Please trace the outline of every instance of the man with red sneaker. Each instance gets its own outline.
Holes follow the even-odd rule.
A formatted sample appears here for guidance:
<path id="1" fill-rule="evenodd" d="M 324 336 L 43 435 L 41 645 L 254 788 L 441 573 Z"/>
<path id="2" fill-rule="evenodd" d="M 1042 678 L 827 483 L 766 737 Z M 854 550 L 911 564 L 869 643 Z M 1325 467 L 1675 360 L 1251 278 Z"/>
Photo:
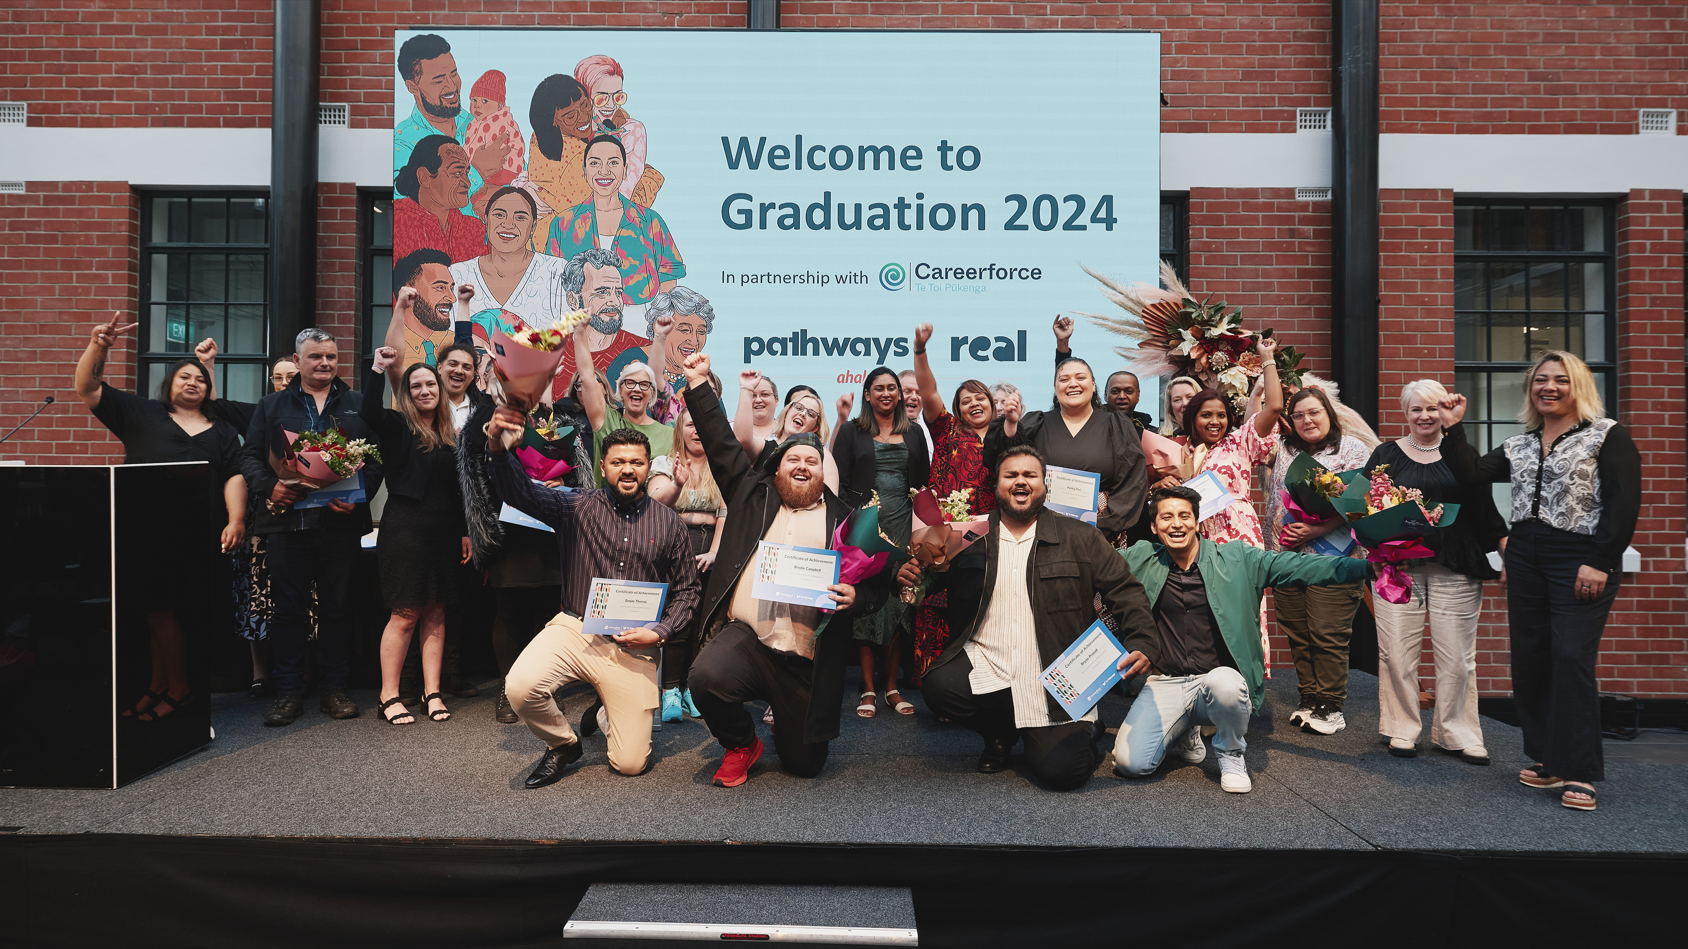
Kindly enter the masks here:
<path id="1" fill-rule="evenodd" d="M 720 787 L 737 787 L 764 752 L 744 703 L 757 699 L 771 703 L 775 721 L 774 747 L 784 771 L 802 777 L 815 777 L 825 764 L 830 740 L 838 735 L 845 671 L 852 652 L 852 616 L 870 614 L 884 603 L 891 581 L 885 571 L 858 587 L 840 583 L 829 588 L 839 608 L 830 615 L 814 608 L 755 599 L 750 593 L 755 573 L 747 570 L 761 540 L 822 549 L 852 509 L 823 485 L 823 445 L 813 432 L 791 436 L 774 448 L 761 467 L 753 466 L 734 434 L 709 378 L 710 358 L 693 352 L 683 364 L 688 386 L 684 397 L 729 512 L 701 607 L 705 641 L 688 674 L 693 698 L 710 730 L 726 751 L 713 782 Z"/>

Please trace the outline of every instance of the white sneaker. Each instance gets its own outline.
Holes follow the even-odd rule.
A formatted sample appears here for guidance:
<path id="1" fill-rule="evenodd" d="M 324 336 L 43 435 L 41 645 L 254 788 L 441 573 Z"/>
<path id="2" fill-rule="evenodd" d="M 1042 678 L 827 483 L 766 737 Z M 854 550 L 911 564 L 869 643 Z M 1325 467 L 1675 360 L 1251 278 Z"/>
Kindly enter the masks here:
<path id="1" fill-rule="evenodd" d="M 1308 715 L 1303 721 L 1301 726 L 1304 731 L 1329 736 L 1341 731 L 1345 728 L 1345 719 L 1342 711 L 1326 706 L 1320 706 Z"/>
<path id="2" fill-rule="evenodd" d="M 1290 713 L 1288 720 L 1292 726 L 1301 726 L 1307 718 L 1316 708 L 1316 702 L 1309 696 L 1302 696 L 1299 706 Z"/>
<path id="3" fill-rule="evenodd" d="M 1220 770 L 1220 784 L 1223 791 L 1231 793 L 1246 793 L 1252 790 L 1252 783 L 1242 754 L 1237 752 L 1217 752 L 1217 758 Z"/>
<path id="4" fill-rule="evenodd" d="M 1180 759 L 1190 763 L 1199 763 L 1206 759 L 1207 749 L 1201 735 L 1201 730 L 1199 726 L 1191 726 L 1177 742 L 1168 749 L 1169 753 Z"/>

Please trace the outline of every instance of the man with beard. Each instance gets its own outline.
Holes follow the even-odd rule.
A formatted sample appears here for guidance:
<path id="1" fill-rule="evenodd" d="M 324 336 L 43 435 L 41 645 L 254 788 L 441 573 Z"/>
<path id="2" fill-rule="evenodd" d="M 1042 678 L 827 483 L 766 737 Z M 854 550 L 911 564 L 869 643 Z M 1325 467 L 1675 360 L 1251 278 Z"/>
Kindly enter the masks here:
<path id="1" fill-rule="evenodd" d="M 983 773 L 1006 771 L 1015 741 L 1025 741 L 1023 762 L 1044 785 L 1055 790 L 1072 790 L 1086 783 L 1102 757 L 1100 744 L 1106 733 L 1094 709 L 1074 722 L 1039 682 L 1040 672 L 1072 645 L 1095 620 L 1093 604 L 1096 595 L 1117 620 L 1121 643 L 1129 651 L 1120 665 L 1126 676 L 1147 672 L 1160 650 L 1143 588 L 1099 530 L 1078 520 L 1046 510 L 1045 465 L 1037 450 L 1023 445 L 1007 449 L 999 459 L 996 488 L 998 510 L 991 515 L 984 543 L 987 563 L 983 597 L 973 622 L 955 635 L 924 677 L 923 694 L 933 712 L 979 733 L 986 742 L 977 767 Z M 902 585 L 915 586 L 922 575 L 915 561 L 908 562 L 897 575 Z M 934 574 L 933 588 L 942 588 L 947 573 Z"/>
<path id="2" fill-rule="evenodd" d="M 402 357 L 388 377 L 394 386 L 399 385 L 398 374 L 417 361 L 435 365 L 441 352 L 456 341 L 452 323 L 452 308 L 455 300 L 449 267 L 451 259 L 443 252 L 429 247 L 411 252 L 396 261 L 392 269 L 394 308 L 385 343 L 401 353 Z M 410 295 L 403 292 L 407 288 L 413 291 Z"/>
<path id="3" fill-rule="evenodd" d="M 636 361 L 647 361 L 649 341 L 622 328 L 624 304 L 620 261 L 615 252 L 593 247 L 571 256 L 563 273 L 563 283 L 569 311 L 585 311 L 589 316 L 587 342 L 592 364 L 610 379 L 616 379 L 626 364 Z M 559 397 L 577 369 L 576 349 L 571 346 L 564 357 L 554 392 Z"/>
<path id="4" fill-rule="evenodd" d="M 507 698 L 515 713 L 548 748 L 524 784 L 529 790 L 550 785 L 563 777 L 566 766 L 581 757 L 580 739 L 603 730 L 611 768 L 624 775 L 641 775 L 649 765 L 653 713 L 659 703 L 657 656 L 671 634 L 686 627 L 698 602 L 700 584 L 685 523 L 670 508 L 652 501 L 646 493 L 651 447 L 642 432 L 620 428 L 608 436 L 599 469 L 610 488 L 555 491 L 533 483 L 512 453 L 505 452 L 499 437 L 504 430 L 521 435 L 527 421 L 519 411 L 500 406 L 488 425 L 487 468 L 499 498 L 553 529 L 564 566 L 562 608 L 519 654 L 506 677 Z M 660 621 L 610 637 L 581 634 L 588 596 L 593 577 L 670 584 Z M 576 680 L 590 682 L 598 696 L 582 717 L 578 734 L 569 725 L 553 694 L 565 684 Z"/>
<path id="5" fill-rule="evenodd" d="M 394 162 L 403 162 L 424 138 L 437 135 L 446 136 L 458 143 L 464 142 L 472 116 L 461 104 L 461 82 L 449 44 L 441 35 L 425 34 L 412 37 L 401 46 L 397 59 L 398 76 L 415 101 L 412 114 L 394 127 Z M 501 141 L 487 143 L 470 158 L 468 173 L 468 195 L 481 190 L 485 175 L 497 172 L 513 149 L 519 149 L 522 143 Z M 395 164 L 395 180 L 402 169 L 402 164 Z M 466 196 L 461 209 L 470 212 Z"/>
<path id="6" fill-rule="evenodd" d="M 853 650 L 852 619 L 879 610 L 889 589 L 889 575 L 883 572 L 860 585 L 831 585 L 837 612 L 754 599 L 752 565 L 760 540 L 823 549 L 851 509 L 823 486 L 823 444 L 813 432 L 791 436 L 765 454 L 761 466 L 753 466 L 735 435 L 709 379 L 710 358 L 693 352 L 683 365 L 688 383 L 685 398 L 717 484 L 729 510 L 702 606 L 704 644 L 691 666 L 688 684 L 710 731 L 726 751 L 713 780 L 718 787 L 739 787 L 764 751 L 743 703 L 757 699 L 770 703 L 775 717 L 774 743 L 782 769 L 796 776 L 813 778 L 824 766 L 830 740 L 837 737 L 846 667 Z"/>

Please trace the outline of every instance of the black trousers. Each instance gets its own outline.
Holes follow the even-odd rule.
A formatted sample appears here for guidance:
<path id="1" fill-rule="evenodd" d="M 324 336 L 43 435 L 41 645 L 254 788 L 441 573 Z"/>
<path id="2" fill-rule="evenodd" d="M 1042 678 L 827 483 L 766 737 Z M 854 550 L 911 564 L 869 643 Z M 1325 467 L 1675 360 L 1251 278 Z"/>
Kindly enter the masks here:
<path id="1" fill-rule="evenodd" d="M 265 534 L 274 603 L 271 631 L 273 655 L 272 675 L 281 694 L 303 692 L 312 603 L 312 581 L 316 584 L 318 634 L 314 657 L 320 674 L 319 687 L 326 691 L 346 688 L 352 627 L 351 586 L 361 541 L 356 533 L 318 529 Z"/>
<path id="2" fill-rule="evenodd" d="M 1600 598 L 1586 602 L 1575 597 L 1577 569 L 1592 555 L 1592 540 L 1527 521 L 1512 532 L 1505 555 L 1513 689 L 1526 755 L 1546 766 L 1549 774 L 1565 779 L 1584 782 L 1603 781 L 1603 752 L 1596 662 L 1605 626 L 1622 574 L 1612 573 Z"/>
<path id="3" fill-rule="evenodd" d="M 491 636 L 495 659 L 501 676 L 507 676 L 515 660 L 534 637 L 560 610 L 561 586 L 529 587 L 495 588 L 494 595 L 496 604 Z"/>
<path id="4" fill-rule="evenodd" d="M 921 692 L 930 710 L 980 734 L 988 741 L 999 740 L 1011 747 L 1017 738 L 1024 742 L 1023 760 L 1039 781 L 1051 790 L 1073 790 L 1088 782 L 1099 761 L 1094 744 L 1100 725 L 1087 722 L 1069 722 L 1042 727 L 1016 729 L 1012 697 L 1010 689 L 975 695 L 969 680 L 973 667 L 969 657 L 964 653 L 928 672 Z"/>
<path id="5" fill-rule="evenodd" d="M 743 703 L 758 699 L 770 702 L 775 715 L 774 744 L 782 769 L 798 777 L 813 777 L 821 771 L 828 754 L 828 742 L 806 743 L 802 740 L 811 698 L 812 660 L 774 651 L 763 644 L 748 625 L 736 621 L 725 626 L 699 650 L 688 675 L 693 698 L 713 736 L 728 750 L 751 746 L 756 738 L 754 723 Z"/>

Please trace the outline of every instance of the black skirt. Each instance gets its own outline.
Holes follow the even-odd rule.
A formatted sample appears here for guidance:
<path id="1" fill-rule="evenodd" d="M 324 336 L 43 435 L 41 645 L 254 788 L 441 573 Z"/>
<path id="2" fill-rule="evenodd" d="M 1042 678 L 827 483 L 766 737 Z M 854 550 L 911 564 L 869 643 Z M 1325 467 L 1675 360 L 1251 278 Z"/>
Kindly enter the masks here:
<path id="1" fill-rule="evenodd" d="M 446 448 L 420 454 L 413 462 L 432 465 L 423 500 L 390 495 L 383 513 L 378 537 L 377 556 L 383 597 L 389 609 L 414 609 L 436 604 L 453 605 L 463 597 L 464 573 L 460 568 L 466 526 L 452 452 Z"/>

